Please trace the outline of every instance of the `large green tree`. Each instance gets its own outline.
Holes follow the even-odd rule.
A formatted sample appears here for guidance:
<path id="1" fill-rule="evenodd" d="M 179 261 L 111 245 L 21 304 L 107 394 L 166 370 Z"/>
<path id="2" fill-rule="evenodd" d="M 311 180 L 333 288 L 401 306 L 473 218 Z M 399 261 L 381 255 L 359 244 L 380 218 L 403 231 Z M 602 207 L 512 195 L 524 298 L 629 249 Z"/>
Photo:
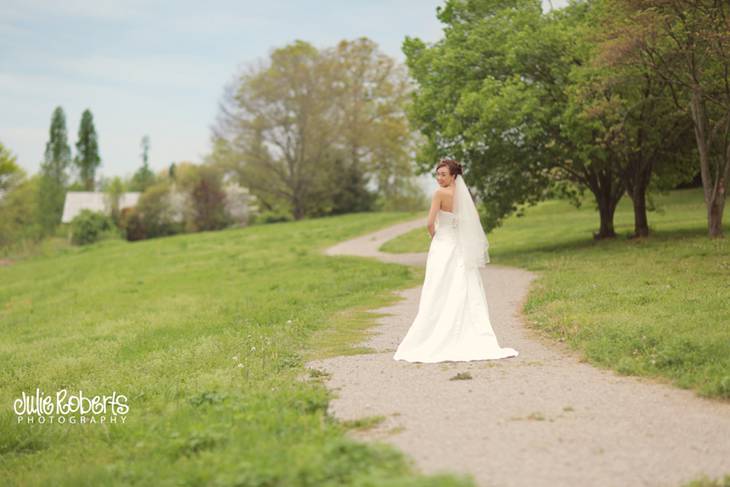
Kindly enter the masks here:
<path id="1" fill-rule="evenodd" d="M 222 165 L 256 196 L 262 209 L 290 212 L 294 218 L 372 209 L 378 205 L 386 207 L 405 193 L 416 192 L 406 184 L 413 178 L 411 132 L 405 112 L 409 87 L 407 72 L 392 59 L 379 52 L 375 43 L 365 37 L 351 41 L 342 41 L 334 47 L 319 49 L 301 40 L 273 51 L 267 64 L 250 67 L 226 87 L 217 123 L 213 131 L 213 151 L 207 160 Z M 377 191 L 380 199 L 376 200 L 369 188 L 370 183 Z"/>
<path id="2" fill-rule="evenodd" d="M 634 212 L 634 236 L 647 236 L 649 232 L 647 213 L 647 196 L 654 190 L 667 190 L 691 176 L 690 150 L 691 121 L 682 111 L 677 109 L 670 98 L 667 84 L 653 73 L 634 64 L 619 65 L 605 61 L 611 57 L 611 28 L 605 28 L 613 19 L 613 13 L 602 0 L 592 0 L 583 20 L 575 25 L 583 62 L 572 67 L 570 74 L 570 82 L 566 87 L 568 102 L 561 124 L 565 132 L 575 145 L 577 156 L 585 159 L 583 165 L 592 166 L 588 171 L 582 170 L 578 182 L 583 175 L 612 173 L 616 176 L 587 178 L 585 182 L 597 198 L 602 195 L 609 200 L 598 208 L 602 211 L 615 206 L 625 191 L 632 200 Z M 598 191 L 594 186 L 611 184 L 612 192 Z M 602 218 L 602 224 L 611 221 L 607 218 Z"/>
<path id="3" fill-rule="evenodd" d="M 461 160 L 466 167 L 466 180 L 474 188 L 476 197 L 484 202 L 486 229 L 492 229 L 521 203 L 534 203 L 542 198 L 551 181 L 550 168 L 569 159 L 570 147 L 557 122 L 567 102 L 564 89 L 571 65 L 580 62 L 572 52 L 572 31 L 568 22 L 548 22 L 542 12 L 539 0 L 451 0 L 437 10 L 437 16 L 444 25 L 444 38 L 429 46 L 419 39 L 407 37 L 402 46 L 411 74 L 418 84 L 410 112 L 411 122 L 426 138 L 416 157 L 422 173 L 431 172 L 440 157 L 451 156 Z"/>
<path id="4" fill-rule="evenodd" d="M 91 110 L 87 109 L 83 112 L 78 131 L 78 139 L 76 143 L 76 154 L 74 162 L 85 190 L 90 191 L 94 190 L 95 182 L 94 184 L 96 170 L 101 165 L 101 159 L 99 153 L 98 140 Z"/>
<path id="5" fill-rule="evenodd" d="M 324 211 L 331 203 L 328 198 L 332 176 L 332 160 L 327 157 L 327 150 L 336 136 L 336 123 L 330 98 L 332 86 L 331 63 L 314 47 L 302 40 L 271 52 L 270 63 L 258 69 L 251 67 L 226 88 L 215 136 L 224 140 L 217 147 L 224 146 L 232 169 L 237 173 L 241 184 L 248 187 L 266 207 L 283 207 L 297 219 Z"/>
<path id="6" fill-rule="evenodd" d="M 417 157 L 423 172 L 430 171 L 438 157 L 453 156 L 464 161 L 468 169 L 466 177 L 484 203 L 486 228 L 494 227 L 521 204 L 531 204 L 553 193 L 568 196 L 577 206 L 581 202 L 577 195 L 587 188 L 594 197 L 600 220 L 595 238 L 615 237 L 613 218 L 617 204 L 628 190 L 635 203 L 636 235 L 648 234 L 645 198 L 653 171 L 660 166 L 666 175 L 655 182 L 658 189 L 668 185 L 667 181 L 677 178 L 683 152 L 675 150 L 687 128 L 680 115 L 668 108 L 660 85 L 651 85 L 646 92 L 646 80 L 628 71 L 619 74 L 595 62 L 600 38 L 596 36 L 605 19 L 595 12 L 601 1 L 575 2 L 561 9 L 543 13 L 539 0 L 453 0 L 436 12 L 445 26 L 443 39 L 429 46 L 417 39 L 407 38 L 403 47 L 413 76 L 419 84 L 410 118 L 427 138 Z M 670 144 L 661 140 L 669 135 Z"/>
<path id="7" fill-rule="evenodd" d="M 725 0 L 607 0 L 613 13 L 622 22 L 617 22 L 614 31 L 615 42 L 613 48 L 625 63 L 634 63 L 642 65 L 666 82 L 671 90 L 671 99 L 691 115 L 707 212 L 708 234 L 712 237 L 722 236 L 722 220 L 730 171 L 730 4 Z"/>
<path id="8" fill-rule="evenodd" d="M 68 177 L 67 171 L 71 163 L 71 150 L 68 142 L 65 113 L 59 105 L 53 112 L 49 132 L 49 139 L 46 145 L 44 160 L 41 164 L 41 177 L 38 187 L 39 192 L 38 196 L 37 219 L 44 233 L 51 233 L 60 222 L 62 214 Z"/>
<path id="9" fill-rule="evenodd" d="M 403 208 L 401 195 L 412 192 L 409 183 L 414 177 L 412 162 L 414 146 L 406 111 L 411 88 L 406 68 L 394 59 L 380 52 L 376 43 L 364 36 L 351 41 L 342 40 L 333 48 L 326 50 L 326 54 L 334 59 L 334 77 L 336 81 L 332 95 L 339 115 L 337 147 L 341 148 L 336 174 L 340 175 L 339 194 L 334 197 L 339 201 L 352 202 L 344 206 L 335 204 L 335 212 L 355 211 L 365 209 L 372 205 L 373 198 L 362 183 L 373 181 L 383 208 Z M 356 194 L 361 196 L 358 203 L 354 200 Z"/>

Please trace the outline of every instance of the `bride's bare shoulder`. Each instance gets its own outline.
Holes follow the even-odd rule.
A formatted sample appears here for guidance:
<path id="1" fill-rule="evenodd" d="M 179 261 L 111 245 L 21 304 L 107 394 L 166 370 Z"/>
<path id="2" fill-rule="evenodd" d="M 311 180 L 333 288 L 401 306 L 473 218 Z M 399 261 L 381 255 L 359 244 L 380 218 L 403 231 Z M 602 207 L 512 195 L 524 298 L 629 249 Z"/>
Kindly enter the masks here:
<path id="1" fill-rule="evenodd" d="M 444 189 L 439 187 L 434 190 L 432 197 L 432 201 L 438 202 L 440 203 L 443 201 L 446 194 L 444 191 Z"/>

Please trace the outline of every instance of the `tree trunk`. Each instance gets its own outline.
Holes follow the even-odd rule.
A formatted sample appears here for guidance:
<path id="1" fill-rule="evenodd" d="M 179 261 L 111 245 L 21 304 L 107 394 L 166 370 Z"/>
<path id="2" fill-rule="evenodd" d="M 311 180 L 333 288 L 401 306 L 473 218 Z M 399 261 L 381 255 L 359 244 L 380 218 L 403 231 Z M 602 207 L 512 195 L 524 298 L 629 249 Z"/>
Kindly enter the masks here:
<path id="1" fill-rule="evenodd" d="M 305 210 L 303 206 L 298 200 L 294 200 L 293 203 L 293 216 L 296 221 L 303 219 L 305 215 Z"/>
<path id="2" fill-rule="evenodd" d="M 691 112 L 694 126 L 700 161 L 701 177 L 704 193 L 704 198 L 707 209 L 708 227 L 708 236 L 713 237 L 722 237 L 722 217 L 725 200 L 725 182 L 728 174 L 730 174 L 729 147 L 723 155 L 725 159 L 718 176 L 718 180 L 714 182 L 710 169 L 711 150 L 710 137 L 711 132 L 702 93 L 699 87 L 695 87 L 692 94 L 691 103 Z"/>
<path id="3" fill-rule="evenodd" d="M 600 225 L 599 232 L 592 235 L 594 239 L 614 238 L 616 236 L 613 221 L 616 204 L 611 205 L 609 200 L 608 202 L 606 198 L 599 197 L 597 196 L 600 218 Z"/>
<path id="4" fill-rule="evenodd" d="M 627 168 L 625 175 L 625 184 L 627 188 L 627 192 L 632 201 L 634 216 L 634 232 L 631 238 L 644 237 L 649 236 L 648 220 L 646 206 L 646 192 L 652 175 L 653 165 L 651 161 L 644 160 L 643 150 L 637 159 L 631 161 Z"/>
<path id="5" fill-rule="evenodd" d="M 599 209 L 600 225 L 599 232 L 592 235 L 594 239 L 614 238 L 616 235 L 614 228 L 614 215 L 616 207 L 621 197 L 625 191 L 625 186 L 621 180 L 609 169 L 604 169 L 589 173 L 588 177 L 589 187 L 595 198 Z"/>
<path id="6" fill-rule="evenodd" d="M 724 179 L 722 176 L 718 183 L 719 185 L 718 190 L 715 194 L 713 200 L 708 203 L 708 230 L 709 236 L 714 238 L 723 236 L 722 227 L 722 220 L 725 202 L 725 194 Z"/>
<path id="7" fill-rule="evenodd" d="M 632 195 L 631 193 L 630 196 L 633 204 L 634 218 L 634 233 L 632 237 L 647 237 L 649 233 L 646 205 L 646 200 L 645 196 L 646 192 L 646 186 L 636 186 Z"/>

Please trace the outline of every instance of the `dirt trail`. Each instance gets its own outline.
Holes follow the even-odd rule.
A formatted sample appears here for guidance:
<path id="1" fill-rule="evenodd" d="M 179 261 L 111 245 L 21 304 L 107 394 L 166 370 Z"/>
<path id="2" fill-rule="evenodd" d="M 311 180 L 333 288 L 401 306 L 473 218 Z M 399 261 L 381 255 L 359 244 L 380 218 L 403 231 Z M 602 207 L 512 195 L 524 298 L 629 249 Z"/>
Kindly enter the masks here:
<path id="1" fill-rule="evenodd" d="M 408 454 L 423 473 L 446 472 L 472 474 L 479 486 L 676 486 L 705 474 L 714 479 L 730 472 L 730 404 L 701 398 L 692 392 L 647 379 L 619 375 L 581 362 L 578 355 L 562 345 L 542 338 L 523 324 L 519 313 L 534 274 L 520 269 L 491 264 L 482 272 L 491 320 L 501 346 L 517 348 L 519 357 L 467 363 L 414 364 L 392 360 L 394 351 L 417 313 L 420 286 L 396 293 L 404 298 L 397 304 L 372 311 L 389 314 L 379 319 L 373 335 L 362 344 L 376 349 L 378 353 L 313 360 L 306 365 L 332 374 L 325 384 L 339 396 L 330 405 L 330 413 L 343 420 L 383 414 L 388 418 L 376 428 L 352 436 L 365 440 L 378 440 L 392 443 Z M 327 248 L 327 255 L 358 255 L 411 265 L 425 265 L 426 254 L 386 254 L 376 250 L 383 242 L 420 226 L 426 233 L 425 218 L 395 226 Z M 456 374 L 469 371 L 472 380 L 448 380 Z"/>

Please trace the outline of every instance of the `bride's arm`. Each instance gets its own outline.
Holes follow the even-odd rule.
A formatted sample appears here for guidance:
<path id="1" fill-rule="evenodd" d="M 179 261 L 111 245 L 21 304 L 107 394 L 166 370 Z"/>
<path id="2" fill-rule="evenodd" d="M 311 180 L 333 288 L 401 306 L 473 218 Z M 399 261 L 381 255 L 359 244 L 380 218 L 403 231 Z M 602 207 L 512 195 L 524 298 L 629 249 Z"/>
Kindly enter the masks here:
<path id="1" fill-rule="evenodd" d="M 441 192 L 437 189 L 433 194 L 431 206 L 429 212 L 427 225 L 429 234 L 433 238 L 435 231 L 435 222 L 437 214 L 441 206 Z"/>

